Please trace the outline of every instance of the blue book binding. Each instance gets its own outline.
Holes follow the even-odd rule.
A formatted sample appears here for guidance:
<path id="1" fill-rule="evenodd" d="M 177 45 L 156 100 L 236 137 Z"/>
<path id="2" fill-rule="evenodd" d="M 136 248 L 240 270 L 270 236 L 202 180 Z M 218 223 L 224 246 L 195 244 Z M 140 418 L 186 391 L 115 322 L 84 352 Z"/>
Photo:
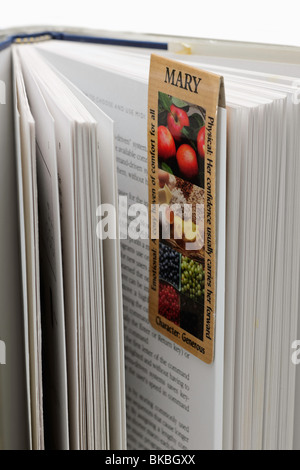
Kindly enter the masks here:
<path id="1" fill-rule="evenodd" d="M 62 32 L 45 31 L 31 34 L 25 34 L 25 33 L 16 35 L 8 36 L 4 41 L 0 42 L 0 51 L 8 47 L 14 43 L 21 43 L 25 42 L 28 43 L 38 41 L 39 39 L 43 40 L 47 39 L 62 40 L 78 42 L 85 42 L 97 44 L 101 44 L 119 46 L 146 48 L 161 50 L 168 50 L 168 43 L 164 42 L 150 41 L 136 40 L 94 36 L 84 35 L 80 35 Z"/>

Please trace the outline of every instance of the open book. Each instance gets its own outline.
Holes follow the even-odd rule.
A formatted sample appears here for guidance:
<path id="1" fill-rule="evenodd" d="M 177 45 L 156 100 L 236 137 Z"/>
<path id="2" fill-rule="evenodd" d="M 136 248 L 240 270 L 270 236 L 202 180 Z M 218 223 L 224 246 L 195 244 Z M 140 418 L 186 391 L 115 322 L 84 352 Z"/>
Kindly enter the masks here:
<path id="1" fill-rule="evenodd" d="M 84 35 L 50 32 L 4 38 L 0 50 L 0 111 L 1 217 L 3 226 L 0 236 L 0 447 L 35 449 L 153 449 L 173 450 L 210 449 L 291 449 L 300 447 L 300 417 L 298 357 L 299 316 L 299 192 L 300 164 L 299 132 L 300 112 L 298 90 L 300 71 L 298 52 L 295 48 L 117 34 L 113 39 L 108 33 Z"/>

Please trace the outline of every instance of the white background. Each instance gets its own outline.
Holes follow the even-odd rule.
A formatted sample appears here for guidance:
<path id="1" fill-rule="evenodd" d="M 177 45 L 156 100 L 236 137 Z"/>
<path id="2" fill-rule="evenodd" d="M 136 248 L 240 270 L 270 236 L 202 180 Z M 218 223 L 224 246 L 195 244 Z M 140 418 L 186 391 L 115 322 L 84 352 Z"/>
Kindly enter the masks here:
<path id="1" fill-rule="evenodd" d="M 295 45 L 300 46 L 300 0 L 248 0 L 151 0 L 147 1 L 139 0 L 28 0 L 2 0 L 0 16 L 0 29 L 26 25 L 37 25 L 78 26 L 112 30 L 141 32 L 224 39 L 255 42 Z"/>

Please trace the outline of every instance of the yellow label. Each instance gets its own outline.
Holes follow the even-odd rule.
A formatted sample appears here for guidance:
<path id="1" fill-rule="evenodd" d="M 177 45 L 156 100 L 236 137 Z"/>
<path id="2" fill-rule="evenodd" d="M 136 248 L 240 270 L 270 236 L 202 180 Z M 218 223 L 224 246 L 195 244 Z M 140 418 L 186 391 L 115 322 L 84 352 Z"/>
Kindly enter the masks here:
<path id="1" fill-rule="evenodd" d="M 222 77 L 186 65 L 178 61 L 169 60 L 152 54 L 149 81 L 148 110 L 148 165 L 150 246 L 149 319 L 153 327 L 191 353 L 207 363 L 212 363 L 214 355 L 216 280 L 216 161 L 217 111 L 219 106 L 225 106 L 224 89 Z"/>

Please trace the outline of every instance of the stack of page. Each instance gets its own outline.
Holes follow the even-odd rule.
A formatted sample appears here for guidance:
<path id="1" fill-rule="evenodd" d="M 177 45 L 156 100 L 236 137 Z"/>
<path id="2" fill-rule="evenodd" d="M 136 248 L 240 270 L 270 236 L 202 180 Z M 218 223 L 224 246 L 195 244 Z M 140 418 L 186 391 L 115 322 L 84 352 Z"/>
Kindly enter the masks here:
<path id="1" fill-rule="evenodd" d="M 109 401 L 113 412 L 118 411 L 120 420 L 111 438 L 116 440 L 116 446 L 122 446 L 123 400 L 123 360 L 122 353 L 107 359 L 107 348 L 122 347 L 123 339 L 120 335 L 122 320 L 119 247 L 113 239 L 109 246 L 103 246 L 95 235 L 97 222 L 95 215 L 101 197 L 113 204 L 117 198 L 115 177 L 112 121 L 76 90 L 72 91 L 43 61 L 36 60 L 29 49 L 20 61 L 18 52 L 14 50 L 16 120 L 20 130 L 18 134 L 17 155 L 20 195 L 20 224 L 22 231 L 24 266 L 23 280 L 26 315 L 26 365 L 29 387 L 28 401 L 29 405 L 30 438 L 33 448 L 53 447 L 96 448 L 107 448 L 109 444 L 108 423 L 109 416 L 108 389 L 115 398 Z M 104 169 L 109 184 L 100 176 Z M 109 383 L 107 364 L 112 376 Z M 110 315 L 106 324 L 105 311 Z M 107 258 L 105 271 L 103 258 Z M 107 293 L 105 304 L 104 289 Z"/>
<path id="2" fill-rule="evenodd" d="M 300 144 L 299 65 L 256 60 L 204 55 L 201 51 L 186 55 L 152 48 L 104 45 L 82 42 L 52 40 L 11 46 L 13 126 L 10 132 L 15 143 L 16 178 L 18 191 L 18 233 L 22 311 L 19 335 L 24 339 L 23 349 L 14 351 L 15 360 L 22 357 L 17 377 L 2 382 L 5 398 L 15 379 L 19 393 L 10 397 L 24 412 L 17 436 L 7 431 L 9 412 L 3 412 L 0 445 L 4 447 L 80 449 L 300 449 L 300 377 L 298 363 L 300 255 Z M 154 207 L 162 209 L 157 219 L 158 233 L 150 232 Z M 189 203 L 193 214 L 186 220 L 179 211 Z M 165 238 L 163 232 L 166 219 L 173 229 Z M 175 234 L 180 229 L 184 241 Z"/>

